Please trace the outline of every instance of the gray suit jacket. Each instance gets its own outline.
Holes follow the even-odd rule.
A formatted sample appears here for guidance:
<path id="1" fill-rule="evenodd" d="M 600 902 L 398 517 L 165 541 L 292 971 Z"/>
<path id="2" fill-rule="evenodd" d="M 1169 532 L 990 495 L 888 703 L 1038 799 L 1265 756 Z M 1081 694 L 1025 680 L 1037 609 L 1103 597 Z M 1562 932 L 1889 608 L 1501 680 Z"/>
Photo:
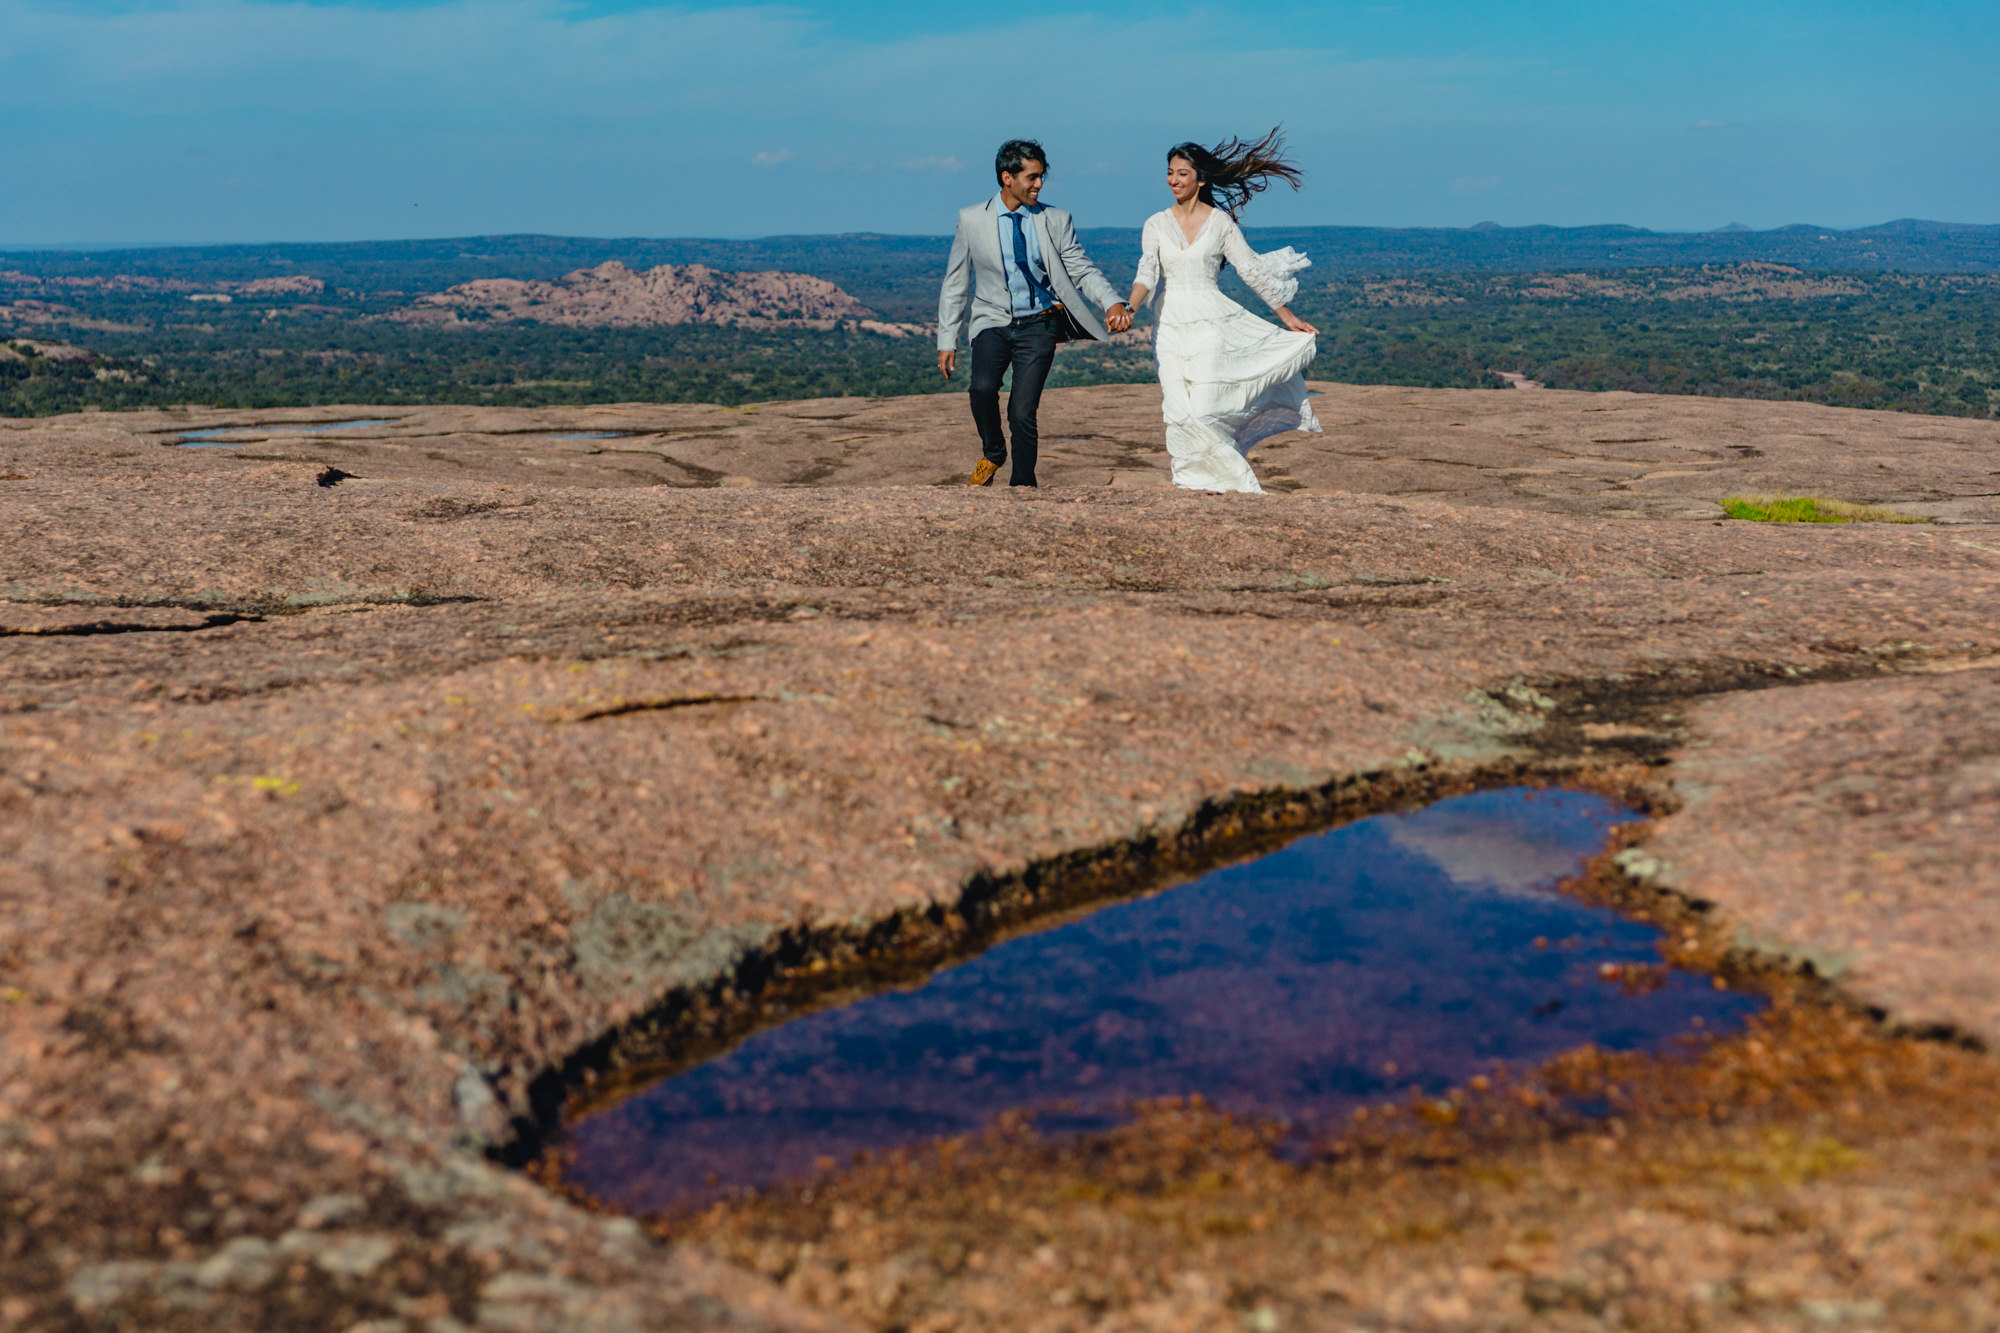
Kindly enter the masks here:
<path id="1" fill-rule="evenodd" d="M 986 329 L 1010 325 L 1013 316 L 999 234 L 997 196 L 961 210 L 940 298 L 937 341 L 939 351 L 956 351 L 962 335 L 967 344 Z M 1124 301 L 1088 257 L 1076 238 L 1073 221 L 1067 211 L 1046 205 L 1034 218 L 1041 253 L 1057 300 L 1090 338 L 1103 341 L 1107 335 L 1103 323 L 1085 306 L 1083 296 L 1106 309 Z"/>

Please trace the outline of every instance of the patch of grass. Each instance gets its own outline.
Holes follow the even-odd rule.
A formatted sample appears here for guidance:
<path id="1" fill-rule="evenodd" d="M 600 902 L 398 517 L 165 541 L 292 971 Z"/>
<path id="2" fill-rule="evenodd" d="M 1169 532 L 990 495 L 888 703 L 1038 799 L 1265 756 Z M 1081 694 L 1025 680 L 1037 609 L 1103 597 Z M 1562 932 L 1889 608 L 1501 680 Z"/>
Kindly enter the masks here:
<path id="1" fill-rule="evenodd" d="M 1885 508 L 1817 497 L 1784 497 L 1769 495 L 1725 497 L 1719 502 L 1729 518 L 1749 521 L 1782 523 L 1795 522 L 1828 523 L 1873 522 L 1906 523 L 1928 523 L 1930 519 Z"/>

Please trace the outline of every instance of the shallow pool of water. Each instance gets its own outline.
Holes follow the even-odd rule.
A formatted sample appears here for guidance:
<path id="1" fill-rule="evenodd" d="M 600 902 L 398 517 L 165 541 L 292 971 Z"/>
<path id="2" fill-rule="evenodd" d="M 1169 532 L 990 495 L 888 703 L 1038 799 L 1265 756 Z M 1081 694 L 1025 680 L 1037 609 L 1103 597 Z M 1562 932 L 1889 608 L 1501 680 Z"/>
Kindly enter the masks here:
<path id="1" fill-rule="evenodd" d="M 552 435 L 550 438 L 562 440 L 586 440 L 631 438 L 637 432 L 623 431 L 606 431 L 602 432 L 582 432 L 559 434 Z"/>
<path id="2" fill-rule="evenodd" d="M 179 433 L 176 442 L 181 445 L 225 445 L 256 442 L 272 435 L 286 433 L 310 433 L 394 424 L 393 419 L 358 419 L 338 422 L 282 425 L 253 425 L 223 426 Z M 218 438 L 225 435 L 244 435 L 250 438 L 230 440 Z"/>
<path id="3" fill-rule="evenodd" d="M 1115 904 L 1056 928 L 1007 941 L 908 990 L 883 993 L 765 1030 L 718 1058 L 571 1126 L 569 1181 L 629 1211 L 655 1210 L 723 1188 L 809 1175 L 825 1160 L 979 1130 L 1005 1109 L 1030 1109 L 1044 1133 L 1110 1128 L 1132 1100 L 1197 1093 L 1227 1110 L 1290 1121 L 1303 1134 L 1366 1101 L 1449 1088 L 1501 1062 L 1532 1064 L 1586 1043 L 1619 1050 L 1661 1048 L 1696 1029 L 1712 1033 L 1739 1026 L 1762 1001 L 1714 988 L 1708 978 L 1670 971 L 1653 987 L 1632 988 L 1604 973 L 1659 961 L 1655 929 L 1554 893 L 1632 812 L 1596 795 L 1511 788 L 1450 799 L 1418 811 L 1369 818 L 1144 899 Z"/>

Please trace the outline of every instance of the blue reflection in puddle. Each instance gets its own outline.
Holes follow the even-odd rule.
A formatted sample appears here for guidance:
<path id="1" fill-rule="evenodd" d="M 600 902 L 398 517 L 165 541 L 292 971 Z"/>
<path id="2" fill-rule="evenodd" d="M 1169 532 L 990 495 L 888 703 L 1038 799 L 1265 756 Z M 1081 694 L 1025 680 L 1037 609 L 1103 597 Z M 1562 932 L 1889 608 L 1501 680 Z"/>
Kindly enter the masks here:
<path id="1" fill-rule="evenodd" d="M 549 438 L 561 440 L 585 440 L 630 438 L 639 433 L 628 431 L 610 431 L 608 432 L 582 432 L 551 435 Z"/>
<path id="2" fill-rule="evenodd" d="M 1595 795 L 1519 788 L 1472 794 L 1303 838 L 1277 852 L 989 949 L 909 990 L 882 993 L 757 1033 L 726 1054 L 573 1125 L 566 1179 L 618 1207 L 643 1213 L 725 1188 L 811 1175 L 816 1161 L 980 1130 L 1007 1109 L 1031 1109 L 1042 1132 L 1088 1132 L 1119 1124 L 1131 1100 L 1195 1094 L 1228 1111 L 1288 1121 L 1305 1129 L 1384 1096 L 1441 1092 L 1501 1062 L 1531 1065 L 1588 1042 L 1614 1051 L 1664 1048 L 1696 1027 L 1711 1034 L 1736 1028 L 1764 1003 L 1684 972 L 1666 972 L 1656 986 L 1630 989 L 1602 977 L 1606 966 L 1659 965 L 1656 929 L 1553 892 L 1632 812 Z"/>
<path id="3" fill-rule="evenodd" d="M 358 419 L 325 423 L 274 425 L 255 424 L 222 426 L 178 433 L 175 444 L 191 446 L 216 446 L 258 442 L 272 435 L 287 433 L 311 433 L 395 424 L 394 419 Z M 250 438 L 232 440 L 218 438 L 225 435 L 244 435 Z"/>

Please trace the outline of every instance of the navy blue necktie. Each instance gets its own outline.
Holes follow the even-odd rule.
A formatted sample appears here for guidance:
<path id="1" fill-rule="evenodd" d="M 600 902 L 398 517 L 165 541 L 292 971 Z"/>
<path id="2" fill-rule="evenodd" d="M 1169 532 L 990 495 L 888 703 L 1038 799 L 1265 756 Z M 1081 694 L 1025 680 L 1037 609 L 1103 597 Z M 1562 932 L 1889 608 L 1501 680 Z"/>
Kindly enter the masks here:
<path id="1" fill-rule="evenodd" d="M 1039 308 L 1043 297 L 1048 291 L 1045 285 L 1037 280 L 1030 267 L 1023 226 L 1023 216 L 1018 210 L 1007 213 L 1014 226 L 1013 245 L 1015 263 L 1025 279 L 1029 289 L 1031 310 Z M 1048 293 L 1049 303 L 1053 304 L 1052 293 Z"/>

